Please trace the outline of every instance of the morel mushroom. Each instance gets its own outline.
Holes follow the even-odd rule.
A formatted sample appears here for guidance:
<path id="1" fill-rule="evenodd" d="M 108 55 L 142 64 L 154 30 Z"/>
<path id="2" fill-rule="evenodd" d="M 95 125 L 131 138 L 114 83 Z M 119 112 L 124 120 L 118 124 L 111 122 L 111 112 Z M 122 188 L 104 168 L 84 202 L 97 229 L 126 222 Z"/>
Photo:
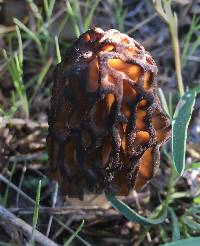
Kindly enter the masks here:
<path id="1" fill-rule="evenodd" d="M 103 191 L 117 195 L 128 195 L 131 189 L 140 190 L 154 175 L 159 165 L 159 148 L 170 136 L 170 124 L 167 116 L 162 110 L 157 93 L 157 66 L 149 53 L 145 50 L 143 46 L 125 34 L 113 29 L 104 32 L 101 28 L 94 28 L 81 35 L 77 41 L 66 51 L 66 55 L 56 69 L 49 118 L 49 133 L 47 138 L 50 167 L 49 172 L 50 176 L 59 182 L 63 193 L 73 197 L 83 198 L 84 190 L 92 192 L 99 193 Z"/>

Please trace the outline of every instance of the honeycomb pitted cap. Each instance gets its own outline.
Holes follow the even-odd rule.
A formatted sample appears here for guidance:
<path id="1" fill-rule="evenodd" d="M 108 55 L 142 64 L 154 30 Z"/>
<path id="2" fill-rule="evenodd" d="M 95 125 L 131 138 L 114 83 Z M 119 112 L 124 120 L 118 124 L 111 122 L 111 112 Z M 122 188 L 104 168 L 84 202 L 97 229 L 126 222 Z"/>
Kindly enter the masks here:
<path id="1" fill-rule="evenodd" d="M 50 167 L 49 172 L 50 177 L 58 181 L 64 194 L 82 199 L 85 191 L 99 193 L 103 191 L 117 195 L 128 195 L 131 189 L 140 190 L 155 174 L 160 162 L 159 151 L 160 146 L 169 138 L 171 129 L 168 117 L 162 109 L 157 94 L 157 67 L 151 56 L 142 45 L 125 34 L 113 29 L 104 32 L 101 28 L 94 28 L 81 35 L 77 41 L 68 49 L 61 63 L 57 65 L 49 114 L 49 130 L 47 141 Z"/>

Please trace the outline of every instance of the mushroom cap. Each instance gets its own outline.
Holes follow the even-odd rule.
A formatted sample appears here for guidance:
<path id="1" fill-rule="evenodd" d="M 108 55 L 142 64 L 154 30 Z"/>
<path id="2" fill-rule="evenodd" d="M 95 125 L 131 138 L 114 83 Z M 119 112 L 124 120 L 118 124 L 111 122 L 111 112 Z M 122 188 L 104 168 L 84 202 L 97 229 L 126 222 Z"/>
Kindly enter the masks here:
<path id="1" fill-rule="evenodd" d="M 100 27 L 89 30 L 80 36 L 71 47 L 67 49 L 66 53 L 61 63 L 56 66 L 53 89 L 49 114 L 49 128 L 47 140 L 49 159 L 49 176 L 58 181 L 64 194 L 82 199 L 85 191 L 99 194 L 103 191 L 117 195 L 128 195 L 131 189 L 140 190 L 155 174 L 160 162 L 159 151 L 160 146 L 169 138 L 171 128 L 169 120 L 162 108 L 157 93 L 157 66 L 149 53 L 145 51 L 144 47 L 132 38 L 113 29 L 104 32 Z"/>

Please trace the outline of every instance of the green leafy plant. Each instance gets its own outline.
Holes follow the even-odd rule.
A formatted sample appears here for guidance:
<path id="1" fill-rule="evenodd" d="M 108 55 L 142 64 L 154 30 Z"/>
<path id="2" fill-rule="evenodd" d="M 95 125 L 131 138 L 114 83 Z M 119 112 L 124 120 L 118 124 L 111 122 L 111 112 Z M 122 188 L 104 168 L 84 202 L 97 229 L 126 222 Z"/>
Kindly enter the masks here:
<path id="1" fill-rule="evenodd" d="M 124 203 L 116 198 L 117 197 L 107 194 L 106 196 L 108 200 L 112 205 L 115 209 L 116 209 L 129 220 L 139 224 L 146 225 L 154 225 L 162 223 L 166 219 L 167 215 L 167 211 L 166 207 L 160 207 L 162 208 L 160 212 L 159 210 L 159 215 L 155 218 L 146 218 L 142 216 L 137 213 Z"/>
<path id="2" fill-rule="evenodd" d="M 23 111 L 26 118 L 30 117 L 29 116 L 29 106 L 25 87 L 23 81 L 23 54 L 22 41 L 20 31 L 18 27 L 16 25 L 16 29 L 18 41 L 19 51 L 14 53 L 14 56 L 9 57 L 7 54 L 7 53 L 4 49 L 3 51 L 3 55 L 7 65 L 8 69 L 9 72 L 12 79 L 12 82 L 15 89 L 17 95 L 19 99 L 19 104 Z"/>
<path id="3" fill-rule="evenodd" d="M 185 156 L 186 148 L 187 130 L 191 117 L 197 93 L 199 93 L 200 91 L 200 85 L 192 90 L 190 90 L 184 94 L 182 98 L 179 101 L 176 107 L 176 108 L 172 122 L 172 151 L 174 164 L 177 171 L 180 175 L 182 175 L 184 171 L 185 167 Z"/>
<path id="4" fill-rule="evenodd" d="M 194 237 L 196 238 L 191 238 L 175 241 L 177 242 L 173 242 L 160 245 L 162 246 L 199 246 L 200 237 Z"/>

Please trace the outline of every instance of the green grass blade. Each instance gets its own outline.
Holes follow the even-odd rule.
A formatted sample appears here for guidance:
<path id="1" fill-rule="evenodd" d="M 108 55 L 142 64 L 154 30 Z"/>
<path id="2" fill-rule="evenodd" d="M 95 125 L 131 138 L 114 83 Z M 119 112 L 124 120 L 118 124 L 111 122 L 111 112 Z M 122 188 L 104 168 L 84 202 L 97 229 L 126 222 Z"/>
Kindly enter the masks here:
<path id="1" fill-rule="evenodd" d="M 67 22 L 69 18 L 69 15 L 65 15 L 60 24 L 58 28 L 58 32 L 57 33 L 59 37 L 60 34 L 63 30 L 66 25 Z"/>
<path id="2" fill-rule="evenodd" d="M 55 43 L 56 51 L 57 63 L 60 63 L 61 61 L 61 57 L 59 45 L 58 38 L 59 37 L 55 36 Z"/>
<path id="3" fill-rule="evenodd" d="M 172 208 L 168 208 L 169 214 L 171 218 L 172 224 L 172 241 L 176 241 L 180 239 L 180 231 L 178 221 L 175 213 L 173 209 Z"/>
<path id="4" fill-rule="evenodd" d="M 3 206 L 5 206 L 6 208 L 7 204 L 8 197 L 10 186 L 10 184 L 14 174 L 16 167 L 16 162 L 14 162 L 12 166 L 11 173 L 11 174 L 9 178 L 9 183 L 6 188 L 5 194 L 3 198 Z"/>
<path id="5" fill-rule="evenodd" d="M 49 0 L 51 1 L 45 0 L 43 0 L 44 8 L 46 16 L 47 22 L 48 20 L 48 26 L 50 25 L 49 21 L 52 15 L 55 4 L 56 1 L 54 0 Z"/>
<path id="6" fill-rule="evenodd" d="M 181 175 L 183 174 L 185 167 L 185 157 L 186 147 L 187 131 L 194 105 L 196 96 L 196 92 L 195 90 L 191 90 L 187 92 L 183 95 L 183 96 L 179 101 L 176 107 L 172 122 L 172 147 L 173 161 L 176 171 Z"/>
<path id="7" fill-rule="evenodd" d="M 193 55 L 193 53 L 197 50 L 200 45 L 200 35 L 196 40 L 190 51 L 189 55 Z"/>
<path id="8" fill-rule="evenodd" d="M 15 18 L 13 18 L 15 24 L 20 27 L 23 31 L 27 33 L 28 36 L 32 39 L 36 41 L 37 39 L 38 41 L 38 39 L 35 33 L 34 33 L 28 28 L 19 20 Z"/>
<path id="9" fill-rule="evenodd" d="M 199 232 L 200 230 L 200 224 L 193 220 L 191 217 L 185 216 L 184 218 L 183 216 L 183 221 L 185 225 L 186 225 L 193 231 Z"/>
<path id="10" fill-rule="evenodd" d="M 43 21 L 42 17 L 39 11 L 38 7 L 33 0 L 26 0 L 28 3 L 32 12 L 33 12 L 34 16 L 41 21 Z"/>
<path id="11" fill-rule="evenodd" d="M 37 46 L 38 50 L 39 51 L 41 56 L 43 57 L 43 52 L 42 45 L 39 38 L 38 39 L 37 35 L 28 28 L 19 20 L 15 18 L 13 18 L 14 23 L 20 28 L 33 40 L 34 40 Z"/>
<path id="12" fill-rule="evenodd" d="M 20 44 L 20 35 L 18 32 L 19 50 L 19 54 L 16 53 L 18 52 L 15 52 L 13 57 L 10 59 L 4 49 L 2 53 L 7 64 L 8 70 L 12 79 L 12 82 L 15 88 L 20 100 L 20 103 L 26 117 L 27 119 L 29 116 L 29 106 L 26 94 L 26 91 L 23 82 L 23 63 L 22 65 L 23 59 L 23 54 L 20 47 L 23 44 Z"/>
<path id="13" fill-rule="evenodd" d="M 47 20 L 48 18 L 48 11 L 49 7 L 48 0 L 43 0 L 44 8 L 46 16 Z"/>
<path id="14" fill-rule="evenodd" d="M 171 117 L 169 109 L 166 98 L 162 89 L 160 87 L 158 90 L 160 100 L 163 108 L 168 115 L 170 117 Z"/>
<path id="15" fill-rule="evenodd" d="M 127 205 L 121 201 L 119 200 L 114 196 L 106 194 L 107 199 L 112 205 L 115 209 L 116 209 L 124 216 L 129 220 L 139 224 L 146 225 L 156 225 L 162 223 L 166 219 L 167 215 L 167 209 L 164 209 L 158 218 L 146 218 L 140 215 L 133 210 Z"/>
<path id="16" fill-rule="evenodd" d="M 69 239 L 64 243 L 64 246 L 68 246 L 72 244 L 71 243 L 77 235 L 82 229 L 84 225 L 84 220 L 83 220 L 79 227 L 77 229 L 73 234 L 74 235 L 71 235 Z"/>
<path id="17" fill-rule="evenodd" d="M 41 179 L 38 184 L 37 192 L 36 197 L 34 210 L 33 219 L 33 223 L 32 230 L 31 239 L 29 244 L 32 245 L 34 245 L 34 236 L 37 224 L 39 212 L 40 202 L 41 186 Z"/>
<path id="18" fill-rule="evenodd" d="M 200 220 L 200 213 L 199 215 L 200 211 L 200 204 L 193 206 L 192 207 L 188 209 L 189 214 L 196 218 L 196 219 Z"/>
<path id="19" fill-rule="evenodd" d="M 55 3 L 55 0 L 50 0 L 48 11 L 48 18 L 50 19 L 52 15 Z"/>
<path id="20" fill-rule="evenodd" d="M 196 162 L 198 163 L 191 163 L 188 168 L 189 169 L 195 169 L 200 168 L 200 162 Z"/>
<path id="21" fill-rule="evenodd" d="M 73 6 L 72 7 L 69 1 L 66 1 L 67 8 L 67 12 L 69 15 L 71 19 L 74 32 L 74 33 L 78 39 L 79 35 L 80 37 L 80 29 L 79 29 L 77 17 L 74 9 Z"/>
<path id="22" fill-rule="evenodd" d="M 16 52 L 15 51 L 14 58 L 15 66 L 14 66 L 16 71 L 16 75 L 17 74 L 19 79 L 17 80 L 21 81 L 22 84 L 22 74 L 23 72 L 20 65 L 20 61 L 18 56 Z"/>
<path id="23" fill-rule="evenodd" d="M 29 101 L 31 103 L 38 92 L 41 86 L 43 81 L 44 81 L 45 77 L 47 74 L 51 66 L 53 61 L 52 58 L 49 58 L 49 59 L 44 66 L 39 74 L 37 81 L 35 82 L 35 86 L 33 87 L 35 87 L 33 91 L 33 93 Z"/>
<path id="24" fill-rule="evenodd" d="M 196 196 L 193 200 L 193 203 L 196 204 L 200 204 L 200 196 Z M 199 218 L 200 220 L 200 215 Z"/>
<path id="25" fill-rule="evenodd" d="M 19 51 L 18 55 L 21 69 L 22 69 L 23 65 L 23 49 L 21 35 L 20 30 L 18 26 L 16 26 L 16 30 L 18 39 Z"/>
<path id="26" fill-rule="evenodd" d="M 192 42 L 192 38 L 194 34 L 200 30 L 200 21 L 199 17 L 198 17 L 194 15 L 191 22 L 190 27 L 190 28 L 183 41 L 184 41 L 183 44 L 182 61 L 182 65 L 185 66 L 187 61 L 188 56 L 193 54 L 196 49 L 197 49 L 200 44 L 200 38 L 197 38 L 192 47 L 190 49 L 190 43 Z"/>
<path id="27" fill-rule="evenodd" d="M 92 7 L 89 13 L 84 22 L 84 31 L 87 31 L 91 24 L 94 13 L 100 1 L 101 0 L 96 0 L 95 3 L 93 3 Z"/>
<path id="28" fill-rule="evenodd" d="M 200 93 L 200 85 L 197 86 L 193 89 L 197 94 Z"/>
<path id="29" fill-rule="evenodd" d="M 0 106 L 0 116 L 3 116 L 8 117 L 8 113 Z"/>

